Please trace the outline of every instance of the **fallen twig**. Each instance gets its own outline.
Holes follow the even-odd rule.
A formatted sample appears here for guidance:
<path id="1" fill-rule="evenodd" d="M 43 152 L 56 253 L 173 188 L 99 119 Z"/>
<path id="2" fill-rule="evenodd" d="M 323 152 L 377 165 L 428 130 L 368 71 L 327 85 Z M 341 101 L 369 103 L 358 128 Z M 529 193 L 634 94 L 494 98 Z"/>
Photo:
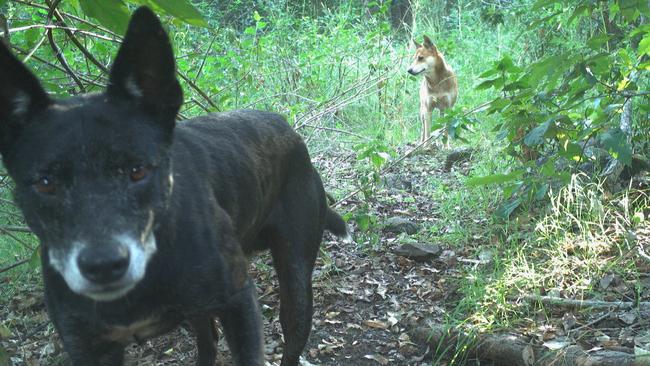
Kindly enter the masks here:
<path id="1" fill-rule="evenodd" d="M 29 251 L 33 251 L 34 249 L 31 245 L 27 243 L 23 240 L 14 235 L 12 232 L 2 227 L 0 227 L 0 232 L 1 232 L 10 237 L 20 244 L 26 249 Z"/>
<path id="2" fill-rule="evenodd" d="M 3 273 L 22 265 L 29 262 L 31 260 L 28 258 L 26 258 L 6 267 L 0 269 L 0 273 Z"/>
<path id="3" fill-rule="evenodd" d="M 605 308 L 628 309 L 637 308 L 645 310 L 650 310 L 650 302 L 638 302 L 612 301 L 589 300 L 569 299 L 550 296 L 530 295 L 524 295 L 519 298 L 532 302 L 540 302 L 546 305 L 552 305 L 583 308 Z"/>
<path id="4" fill-rule="evenodd" d="M 22 226 L 0 226 L 0 230 L 4 230 L 16 232 L 31 233 L 31 231 L 28 227 Z"/>

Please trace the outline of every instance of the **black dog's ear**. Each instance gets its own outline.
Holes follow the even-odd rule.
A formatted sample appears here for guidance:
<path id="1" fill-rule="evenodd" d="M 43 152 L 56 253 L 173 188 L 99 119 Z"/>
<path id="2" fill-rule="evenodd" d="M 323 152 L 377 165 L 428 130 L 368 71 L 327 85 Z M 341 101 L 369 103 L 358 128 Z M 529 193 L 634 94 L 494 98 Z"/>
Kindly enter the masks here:
<path id="1" fill-rule="evenodd" d="M 35 75 L 30 72 L 11 52 L 1 41 L 0 44 L 0 151 L 4 153 L 28 114 L 37 112 L 46 108 L 50 102 L 48 95 L 42 87 Z"/>
<path id="2" fill-rule="evenodd" d="M 175 74 L 176 69 L 173 51 L 168 37 L 156 15 L 149 9 L 145 7 L 140 7 L 134 13 L 131 19 L 125 36 L 111 70 L 107 94 L 111 97 L 134 101 L 144 109 L 154 114 L 157 120 L 168 128 L 173 128 L 176 115 L 182 103 L 182 91 Z"/>

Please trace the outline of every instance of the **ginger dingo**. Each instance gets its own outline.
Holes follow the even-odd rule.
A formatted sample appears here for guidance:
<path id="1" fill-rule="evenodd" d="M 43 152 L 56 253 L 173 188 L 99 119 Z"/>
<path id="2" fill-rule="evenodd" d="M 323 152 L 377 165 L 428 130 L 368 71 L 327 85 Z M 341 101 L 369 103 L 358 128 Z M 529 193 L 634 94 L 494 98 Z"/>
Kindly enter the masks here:
<path id="1" fill-rule="evenodd" d="M 456 103 L 458 92 L 458 86 L 456 76 L 450 65 L 446 63 L 442 54 L 425 34 L 423 44 L 419 44 L 415 42 L 416 50 L 414 60 L 407 70 L 411 75 L 425 75 L 421 83 L 419 95 L 420 97 L 420 119 L 422 126 L 420 137 L 420 143 L 423 143 L 430 138 L 430 134 L 432 113 L 434 109 L 438 109 L 442 115 L 445 109 L 451 108 Z M 444 128 L 445 143 L 448 147 L 449 141 L 447 128 Z"/>

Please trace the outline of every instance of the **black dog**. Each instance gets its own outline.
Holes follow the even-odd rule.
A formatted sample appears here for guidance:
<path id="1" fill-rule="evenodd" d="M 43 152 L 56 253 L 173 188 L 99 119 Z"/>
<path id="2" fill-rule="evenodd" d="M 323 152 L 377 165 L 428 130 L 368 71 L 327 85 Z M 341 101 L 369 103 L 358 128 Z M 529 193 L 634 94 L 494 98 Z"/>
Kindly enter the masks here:
<path id="1" fill-rule="evenodd" d="M 327 205 L 321 180 L 311 163 L 305 144 L 280 115 L 258 111 L 235 111 L 191 119 L 175 126 L 175 118 L 182 102 L 182 92 L 175 75 L 175 63 L 170 43 L 155 14 L 143 7 L 135 12 L 111 71 L 109 86 L 104 93 L 59 100 L 50 99 L 37 80 L 7 49 L 0 44 L 0 150 L 7 170 L 16 183 L 15 196 L 27 222 L 41 242 L 45 297 L 48 310 L 74 365 L 122 365 L 124 345 L 167 332 L 187 320 L 197 332 L 198 366 L 215 364 L 215 337 L 212 318 L 219 317 L 236 365 L 263 365 L 262 323 L 254 288 L 249 277 L 247 255 L 270 248 L 280 284 L 281 320 L 285 343 L 282 365 L 297 365 L 311 328 L 312 306 L 312 271 L 325 228 L 339 236 L 347 236 L 346 224 Z"/>

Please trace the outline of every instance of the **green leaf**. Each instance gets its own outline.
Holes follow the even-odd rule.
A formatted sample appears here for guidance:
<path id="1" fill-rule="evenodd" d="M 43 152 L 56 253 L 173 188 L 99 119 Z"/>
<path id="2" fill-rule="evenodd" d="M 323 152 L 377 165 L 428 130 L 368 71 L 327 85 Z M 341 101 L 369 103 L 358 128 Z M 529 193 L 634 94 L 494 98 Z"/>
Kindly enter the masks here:
<path id="1" fill-rule="evenodd" d="M 588 47 L 595 51 L 601 50 L 599 49 L 603 46 L 604 46 L 609 39 L 610 37 L 606 34 L 602 33 L 594 36 L 589 39 L 586 43 Z"/>
<path id="2" fill-rule="evenodd" d="M 247 27 L 246 27 L 244 31 L 244 34 L 251 35 L 255 35 L 256 33 L 256 28 L 251 26 Z"/>
<path id="3" fill-rule="evenodd" d="M 610 129 L 603 133 L 600 138 L 603 145 L 611 155 L 622 163 L 629 166 L 632 159 L 632 151 L 630 145 L 627 140 L 627 136 L 620 128 L 616 127 L 611 129 Z"/>
<path id="4" fill-rule="evenodd" d="M 260 15 L 257 11 L 254 11 L 253 16 L 253 17 L 256 22 L 258 22 L 263 18 Z"/>
<path id="5" fill-rule="evenodd" d="M 37 248 L 37 249 L 33 251 L 28 263 L 28 265 L 31 269 L 35 269 L 38 268 L 41 262 L 40 259 L 40 247 Z"/>
<path id="6" fill-rule="evenodd" d="M 2 8 L 7 2 L 7 0 L 0 0 L 0 8 Z"/>
<path id="7" fill-rule="evenodd" d="M 534 4 L 532 8 L 532 10 L 538 10 L 542 8 L 548 7 L 548 6 L 559 2 L 559 0 L 537 0 Z"/>
<path id="8" fill-rule="evenodd" d="M 554 119 L 552 118 L 536 127 L 527 134 L 524 139 L 524 143 L 528 146 L 533 146 L 541 144 L 544 142 L 544 139 L 551 126 L 554 126 Z"/>
<path id="9" fill-rule="evenodd" d="M 620 7 L 621 13 L 625 19 L 629 22 L 634 22 L 638 17 L 642 13 L 647 15 L 648 7 L 647 0 L 619 0 L 618 2 Z"/>
<path id="10" fill-rule="evenodd" d="M 591 13 L 591 9 L 589 6 L 585 5 L 581 5 L 577 6 L 572 14 L 567 21 L 567 24 L 571 24 L 576 18 L 586 16 L 584 15 L 588 15 Z"/>
<path id="11" fill-rule="evenodd" d="M 474 177 L 467 180 L 466 183 L 469 186 L 474 186 L 496 184 L 503 183 L 515 180 L 521 177 L 524 171 L 515 171 L 508 174 L 495 174 L 486 176 L 478 177 Z"/>
<path id="12" fill-rule="evenodd" d="M 639 43 L 637 53 L 640 57 L 644 55 L 650 55 L 650 33 L 649 33 L 644 36 L 644 37 Z"/>
<path id="13" fill-rule="evenodd" d="M 496 68 L 491 68 L 479 75 L 479 78 L 485 78 L 489 77 L 498 73 L 498 70 L 494 69 Z"/>
<path id="14" fill-rule="evenodd" d="M 365 214 L 360 214 L 355 217 L 355 220 L 358 226 L 361 231 L 367 231 L 370 227 L 371 219 L 369 215 Z"/>
<path id="15" fill-rule="evenodd" d="M 80 0 L 81 7 L 86 16 L 96 19 L 99 23 L 115 33 L 124 34 L 126 30 L 130 15 L 129 10 L 122 0 Z"/>
<path id="16" fill-rule="evenodd" d="M 545 198 L 548 192 L 549 188 L 549 184 L 545 183 L 537 186 L 536 187 L 534 195 L 534 199 L 538 201 L 539 201 Z"/>
<path id="17" fill-rule="evenodd" d="M 541 83 L 542 79 L 546 77 L 551 78 L 557 73 L 561 73 L 562 71 L 558 71 L 559 67 L 564 56 L 560 54 L 548 57 L 531 65 L 528 69 L 529 75 L 529 80 L 530 84 Z"/>
<path id="18" fill-rule="evenodd" d="M 511 200 L 500 205 L 495 212 L 495 215 L 500 218 L 504 219 L 508 219 L 514 210 L 521 205 L 522 201 L 521 197 L 515 199 Z"/>
<path id="19" fill-rule="evenodd" d="M 34 47 L 41 36 L 42 35 L 42 31 L 36 28 L 27 29 L 24 33 L 25 40 L 29 48 L 30 48 Z"/>
<path id="20" fill-rule="evenodd" d="M 517 67 L 512 60 L 509 55 L 505 55 L 498 63 L 496 67 L 496 69 L 500 71 L 507 72 L 516 73 L 521 72 L 521 68 Z"/>
<path id="21" fill-rule="evenodd" d="M 482 82 L 474 88 L 477 90 L 483 90 L 488 89 L 493 87 L 497 89 L 501 87 L 503 84 L 503 79 L 499 77 L 498 76 L 497 78 L 486 80 Z"/>
<path id="22" fill-rule="evenodd" d="M 579 161 L 583 153 L 582 148 L 579 144 L 572 142 L 566 141 L 561 147 L 558 153 L 558 155 L 567 159 L 574 161 Z"/>
<path id="23" fill-rule="evenodd" d="M 168 14 L 188 24 L 204 27 L 208 27 L 208 24 L 199 11 L 187 0 L 146 0 L 150 3 L 152 3 L 163 10 Z"/>
<path id="24" fill-rule="evenodd" d="M 8 339 L 12 334 L 11 330 L 6 326 L 2 324 L 0 324 L 0 339 Z"/>

